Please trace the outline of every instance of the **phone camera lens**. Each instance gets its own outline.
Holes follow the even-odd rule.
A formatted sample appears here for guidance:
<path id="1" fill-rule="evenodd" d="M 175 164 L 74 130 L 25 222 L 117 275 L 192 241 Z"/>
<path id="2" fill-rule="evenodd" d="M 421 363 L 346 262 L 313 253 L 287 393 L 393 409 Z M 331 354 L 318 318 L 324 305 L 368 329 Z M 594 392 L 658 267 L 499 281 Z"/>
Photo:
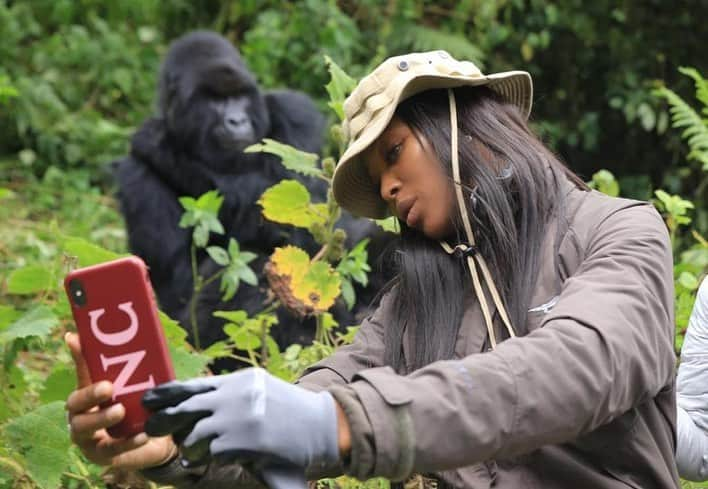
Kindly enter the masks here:
<path id="1" fill-rule="evenodd" d="M 69 285 L 70 295 L 73 301 L 76 306 L 84 306 L 86 303 L 86 295 L 82 284 L 79 280 L 75 279 L 70 281 Z"/>

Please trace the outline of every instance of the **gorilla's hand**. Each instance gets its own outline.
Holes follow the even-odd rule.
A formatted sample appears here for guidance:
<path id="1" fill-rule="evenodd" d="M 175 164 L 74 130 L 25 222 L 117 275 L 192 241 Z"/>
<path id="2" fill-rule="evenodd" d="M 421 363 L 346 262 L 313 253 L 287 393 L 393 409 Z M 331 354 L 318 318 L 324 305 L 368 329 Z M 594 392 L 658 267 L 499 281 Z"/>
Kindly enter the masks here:
<path id="1" fill-rule="evenodd" d="M 147 407 L 161 409 L 146 422 L 146 432 L 152 435 L 190 432 L 181 443 L 182 454 L 189 462 L 200 463 L 212 457 L 224 462 L 241 461 L 251 462 L 258 466 L 298 467 L 303 474 L 305 467 L 329 466 L 336 463 L 339 457 L 336 403 L 329 392 L 312 392 L 274 377 L 263 370 L 252 368 L 225 375 L 164 384 L 148 392 L 143 400 Z"/>

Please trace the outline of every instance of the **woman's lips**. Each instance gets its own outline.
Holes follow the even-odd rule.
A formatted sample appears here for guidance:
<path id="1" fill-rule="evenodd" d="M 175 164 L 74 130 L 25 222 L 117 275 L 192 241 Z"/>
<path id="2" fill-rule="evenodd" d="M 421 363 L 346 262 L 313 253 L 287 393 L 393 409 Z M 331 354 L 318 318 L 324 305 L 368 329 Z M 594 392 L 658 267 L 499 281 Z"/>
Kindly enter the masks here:
<path id="1" fill-rule="evenodd" d="M 414 206 L 412 206 L 407 215 L 406 222 L 406 223 L 409 227 L 414 228 L 416 227 L 420 219 L 420 212 L 418 212 L 418 208 Z"/>
<path id="2" fill-rule="evenodd" d="M 404 201 L 397 205 L 397 213 L 400 219 L 404 221 L 410 228 L 414 225 L 418 218 L 418 212 L 411 212 L 412 209 L 415 203 L 415 198 L 411 198 Z"/>

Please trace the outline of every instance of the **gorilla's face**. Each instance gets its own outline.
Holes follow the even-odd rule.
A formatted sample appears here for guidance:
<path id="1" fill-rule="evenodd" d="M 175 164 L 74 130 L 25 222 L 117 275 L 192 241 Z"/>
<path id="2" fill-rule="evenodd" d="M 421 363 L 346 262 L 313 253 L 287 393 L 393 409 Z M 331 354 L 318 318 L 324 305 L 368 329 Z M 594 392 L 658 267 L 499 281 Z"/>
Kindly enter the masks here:
<path id="1" fill-rule="evenodd" d="M 232 167 L 233 163 L 246 147 L 260 141 L 270 131 L 270 121 L 265 101 L 257 86 L 255 78 L 250 74 L 233 47 L 222 39 L 202 33 L 175 44 L 163 67 L 160 94 L 161 109 L 174 144 L 179 145 L 183 151 L 214 170 L 222 172 L 240 171 Z"/>
<path id="2" fill-rule="evenodd" d="M 242 95 L 236 95 L 225 99 L 217 98 L 208 102 L 210 109 L 214 115 L 214 127 L 207 129 L 207 134 L 213 138 L 216 145 L 225 151 L 235 150 L 240 151 L 255 141 L 255 129 L 250 116 L 251 106 L 249 97 Z"/>

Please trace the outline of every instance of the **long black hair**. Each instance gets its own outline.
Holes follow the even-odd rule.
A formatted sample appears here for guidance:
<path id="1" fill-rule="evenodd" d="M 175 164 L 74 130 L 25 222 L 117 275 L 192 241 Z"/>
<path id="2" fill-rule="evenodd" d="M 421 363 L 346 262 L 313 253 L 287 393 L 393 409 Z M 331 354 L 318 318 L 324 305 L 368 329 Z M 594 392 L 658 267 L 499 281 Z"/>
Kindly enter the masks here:
<path id="1" fill-rule="evenodd" d="M 562 218 L 563 202 L 560 180 L 565 178 L 580 188 L 587 189 L 584 183 L 561 163 L 530 130 L 524 118 L 516 107 L 503 101 L 494 91 L 485 87 L 461 87 L 453 90 L 457 104 L 460 176 L 477 247 L 487 263 L 517 334 L 525 334 L 526 315 L 539 268 L 539 252 L 551 217 L 555 214 Z M 452 358 L 466 301 L 475 299 L 469 273 L 463 258 L 445 253 L 439 243 L 400 222 L 401 233 L 394 257 L 396 277 L 392 283 L 392 314 L 385 328 L 385 362 L 400 372 L 409 372 L 440 359 Z M 437 89 L 420 93 L 404 101 L 397 107 L 396 116 L 409 126 L 417 137 L 425 139 L 452 182 L 450 135 L 450 116 L 447 89 Z M 455 234 L 449 238 L 452 245 L 467 242 L 458 208 L 453 217 Z M 404 331 L 408 334 L 409 359 L 403 356 Z"/>

